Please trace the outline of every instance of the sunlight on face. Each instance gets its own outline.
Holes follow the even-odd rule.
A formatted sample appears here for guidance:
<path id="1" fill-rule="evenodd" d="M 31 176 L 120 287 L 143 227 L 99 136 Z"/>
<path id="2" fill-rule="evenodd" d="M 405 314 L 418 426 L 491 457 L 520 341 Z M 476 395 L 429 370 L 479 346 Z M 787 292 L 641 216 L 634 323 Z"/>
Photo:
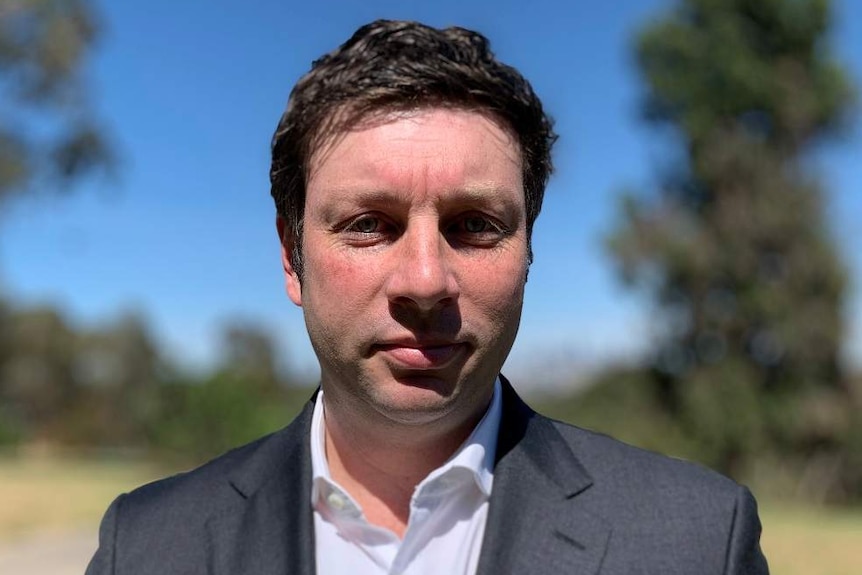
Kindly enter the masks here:
<path id="1" fill-rule="evenodd" d="M 444 421 L 455 427 L 484 410 L 492 392 L 493 383 L 514 341 L 520 318 L 527 265 L 527 245 L 524 196 L 519 149 L 508 133 L 486 116 L 461 110 L 429 109 L 379 122 L 342 134 L 313 159 L 306 200 L 303 245 L 305 267 L 302 283 L 288 267 L 288 294 L 303 309 L 309 334 L 321 365 L 323 386 L 329 403 L 348 405 L 371 416 L 406 423 Z"/>

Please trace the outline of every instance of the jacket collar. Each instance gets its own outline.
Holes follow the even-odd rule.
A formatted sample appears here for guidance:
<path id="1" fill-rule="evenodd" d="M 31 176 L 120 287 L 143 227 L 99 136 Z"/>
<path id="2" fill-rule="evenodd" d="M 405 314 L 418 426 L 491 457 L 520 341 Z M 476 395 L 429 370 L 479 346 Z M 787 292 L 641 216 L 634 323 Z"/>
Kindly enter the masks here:
<path id="1" fill-rule="evenodd" d="M 207 526 L 210 533 L 212 566 L 207 571 L 216 575 L 234 575 L 238 573 L 253 573 L 257 575 L 315 575 L 315 550 L 312 508 L 310 504 L 311 482 L 311 464 L 308 438 L 314 402 L 313 397 L 290 425 L 260 442 L 254 453 L 230 475 L 229 482 L 239 496 L 235 505 L 212 517 Z"/>
<path id="2" fill-rule="evenodd" d="M 566 572 L 586 574 L 596 573 L 601 565 L 610 535 L 610 528 L 603 518 L 593 515 L 579 496 L 591 487 L 592 480 L 552 421 L 537 414 L 520 399 L 508 381 L 501 377 L 503 385 L 503 414 L 498 441 L 494 485 L 478 569 L 478 575 L 492 575 L 498 573 L 549 573 Z"/>
<path id="3" fill-rule="evenodd" d="M 610 527 L 604 519 L 592 513 L 579 495 L 589 490 L 592 480 L 552 421 L 536 413 L 523 402 L 506 379 L 502 377 L 503 409 L 497 443 L 493 490 L 477 574 L 574 572 L 588 575 L 598 571 L 610 537 Z M 208 524 L 212 543 L 210 572 L 218 574 L 253 573 L 261 575 L 315 574 L 313 513 L 310 500 L 312 474 L 309 437 L 314 401 L 313 397 L 298 417 L 286 428 L 262 441 L 252 455 L 230 475 L 229 481 L 242 503 L 214 516 Z"/>

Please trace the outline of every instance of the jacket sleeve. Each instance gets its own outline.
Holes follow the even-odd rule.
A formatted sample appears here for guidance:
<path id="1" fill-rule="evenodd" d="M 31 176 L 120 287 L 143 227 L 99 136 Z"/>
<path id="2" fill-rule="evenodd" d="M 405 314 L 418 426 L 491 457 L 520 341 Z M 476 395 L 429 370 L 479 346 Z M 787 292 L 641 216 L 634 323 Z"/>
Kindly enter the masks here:
<path id="1" fill-rule="evenodd" d="M 115 553 L 117 526 L 119 511 L 124 495 L 121 495 L 112 502 L 102 519 L 99 531 L 99 545 L 86 570 L 85 575 L 115 575 Z"/>
<path id="2" fill-rule="evenodd" d="M 737 496 L 736 508 L 729 538 L 724 575 L 769 575 L 768 565 L 760 546 L 761 524 L 758 514 L 756 501 L 747 488 L 741 487 Z"/>

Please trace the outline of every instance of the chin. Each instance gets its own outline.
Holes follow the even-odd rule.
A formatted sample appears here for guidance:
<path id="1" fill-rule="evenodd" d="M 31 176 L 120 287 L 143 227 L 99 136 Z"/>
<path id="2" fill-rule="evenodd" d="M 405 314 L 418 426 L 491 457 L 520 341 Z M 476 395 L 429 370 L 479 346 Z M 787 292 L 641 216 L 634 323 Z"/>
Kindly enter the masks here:
<path id="1" fill-rule="evenodd" d="M 423 425 L 443 420 L 462 417 L 470 418 L 474 412 L 480 409 L 484 396 L 476 386 L 470 386 L 458 379 L 434 377 L 428 375 L 418 374 L 414 375 L 394 377 L 391 385 L 376 390 L 371 399 L 376 405 L 376 409 L 392 421 L 410 425 Z"/>
<path id="2" fill-rule="evenodd" d="M 430 423 L 445 417 L 456 409 L 460 403 L 452 386 L 444 384 L 438 379 L 417 377 L 397 381 L 400 389 L 381 390 L 372 399 L 377 410 L 390 420 L 404 424 L 418 425 Z"/>

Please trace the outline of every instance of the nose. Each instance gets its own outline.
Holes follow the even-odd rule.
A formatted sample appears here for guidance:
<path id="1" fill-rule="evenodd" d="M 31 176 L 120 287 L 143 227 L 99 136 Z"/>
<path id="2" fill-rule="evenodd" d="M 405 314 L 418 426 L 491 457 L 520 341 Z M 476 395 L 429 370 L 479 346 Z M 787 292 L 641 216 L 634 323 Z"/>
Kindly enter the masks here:
<path id="1" fill-rule="evenodd" d="M 450 305 L 457 300 L 459 293 L 458 281 L 453 268 L 454 252 L 439 229 L 435 219 L 428 217 L 428 221 L 414 222 L 398 240 L 399 246 L 392 254 L 394 259 L 386 284 L 386 294 L 390 302 L 402 306 L 414 308 L 418 311 L 425 313 Z"/>

